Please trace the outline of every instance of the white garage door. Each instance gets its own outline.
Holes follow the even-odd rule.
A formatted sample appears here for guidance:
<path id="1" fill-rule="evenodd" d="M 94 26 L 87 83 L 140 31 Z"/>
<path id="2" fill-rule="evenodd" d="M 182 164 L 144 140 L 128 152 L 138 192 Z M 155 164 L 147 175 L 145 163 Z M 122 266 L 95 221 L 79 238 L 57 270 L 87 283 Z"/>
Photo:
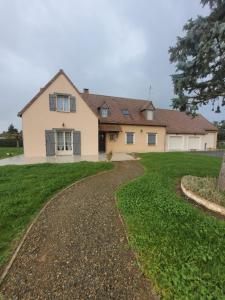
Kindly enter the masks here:
<path id="1" fill-rule="evenodd" d="M 188 150 L 199 150 L 201 149 L 200 142 L 200 137 L 193 136 L 189 136 L 188 139 Z"/>
<path id="2" fill-rule="evenodd" d="M 172 151 L 179 151 L 184 150 L 183 147 L 183 137 L 181 136 L 169 136 L 168 145 L 169 150 Z"/>

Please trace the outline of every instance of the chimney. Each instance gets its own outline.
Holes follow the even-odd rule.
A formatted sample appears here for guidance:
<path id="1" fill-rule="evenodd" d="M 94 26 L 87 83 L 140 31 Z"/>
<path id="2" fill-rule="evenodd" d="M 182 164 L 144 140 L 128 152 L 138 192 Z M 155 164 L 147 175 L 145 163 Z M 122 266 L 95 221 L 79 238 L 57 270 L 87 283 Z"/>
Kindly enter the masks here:
<path id="1" fill-rule="evenodd" d="M 84 92 L 82 93 L 89 94 L 89 89 L 88 88 L 84 88 L 83 91 Z"/>

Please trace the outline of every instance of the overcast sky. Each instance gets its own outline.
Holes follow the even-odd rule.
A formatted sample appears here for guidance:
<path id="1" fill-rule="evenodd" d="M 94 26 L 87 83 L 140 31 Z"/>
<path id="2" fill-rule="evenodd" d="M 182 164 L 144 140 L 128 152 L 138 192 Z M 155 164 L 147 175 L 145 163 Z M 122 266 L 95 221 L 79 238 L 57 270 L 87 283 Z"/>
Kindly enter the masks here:
<path id="1" fill-rule="evenodd" d="M 170 107 L 170 100 L 173 95 L 173 88 L 170 76 L 174 71 L 174 67 L 169 62 L 168 47 L 176 43 L 176 36 L 182 34 L 182 27 L 187 20 L 200 14 L 204 14 L 208 11 L 202 8 L 198 0 L 78 0 L 16 0 L 6 1 L 0 0 L 0 7 L 1 16 L 0 23 L 0 131 L 6 129 L 11 122 L 21 129 L 21 119 L 17 117 L 17 113 L 61 67 L 65 71 L 80 90 L 87 86 L 93 93 L 149 99 L 149 83 L 152 87 L 151 98 L 157 107 L 166 108 Z M 211 120 L 224 119 L 221 114 L 211 113 L 211 106 L 204 109 L 203 114 Z"/>

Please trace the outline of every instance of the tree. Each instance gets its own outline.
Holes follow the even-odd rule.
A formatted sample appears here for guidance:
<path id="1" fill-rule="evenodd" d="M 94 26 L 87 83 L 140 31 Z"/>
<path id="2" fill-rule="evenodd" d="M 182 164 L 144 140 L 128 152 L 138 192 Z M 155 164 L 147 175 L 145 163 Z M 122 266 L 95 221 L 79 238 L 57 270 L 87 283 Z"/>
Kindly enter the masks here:
<path id="1" fill-rule="evenodd" d="M 174 92 L 176 96 L 172 100 L 172 104 L 173 108 L 185 111 L 189 114 L 195 116 L 198 109 L 203 105 L 212 104 L 213 110 L 218 113 L 224 110 L 225 102 L 225 0 L 201 0 L 202 6 L 209 5 L 210 9 L 210 13 L 207 17 L 198 16 L 195 20 L 191 19 L 184 25 L 185 36 L 177 38 L 177 42 L 175 47 L 170 47 L 169 51 L 170 55 L 170 61 L 176 64 L 176 74 L 171 75 L 174 86 Z M 220 188 L 225 191 L 225 154 L 218 182 Z"/>
<path id="2" fill-rule="evenodd" d="M 8 133 L 9 134 L 13 134 L 18 133 L 18 129 L 16 129 L 12 123 L 11 123 L 8 128 L 7 134 Z"/>
<path id="3" fill-rule="evenodd" d="M 11 139 L 16 141 L 16 146 L 19 147 L 19 143 L 21 139 L 22 141 L 22 131 L 19 132 L 17 128 L 15 128 L 13 124 L 10 124 L 7 131 L 2 133 L 2 135 L 6 137 L 7 139 Z"/>
<path id="4" fill-rule="evenodd" d="M 215 121 L 214 124 L 218 129 L 218 141 L 225 141 L 225 120 L 224 120 L 220 122 Z"/>

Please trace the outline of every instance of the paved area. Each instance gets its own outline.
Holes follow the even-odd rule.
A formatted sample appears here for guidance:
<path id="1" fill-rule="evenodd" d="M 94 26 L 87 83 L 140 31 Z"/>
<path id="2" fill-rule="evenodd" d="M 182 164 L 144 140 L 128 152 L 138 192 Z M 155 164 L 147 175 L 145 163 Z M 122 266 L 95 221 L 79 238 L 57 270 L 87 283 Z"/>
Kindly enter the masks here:
<path id="1" fill-rule="evenodd" d="M 0 159 L 0 166 L 9 165 L 22 165 L 29 164 L 50 163 L 71 163 L 83 161 L 105 161 L 106 159 L 106 155 L 102 153 L 96 156 L 94 155 L 81 156 L 77 155 L 62 156 L 42 157 L 34 157 L 28 158 L 23 156 L 25 155 L 20 155 L 3 159 Z M 125 161 L 134 160 L 133 156 L 130 155 L 126 153 L 114 153 L 112 157 L 112 161 Z"/>
<path id="2" fill-rule="evenodd" d="M 88 178 L 70 188 L 53 200 L 40 216 L 28 235 L 2 286 L 1 291 L 5 299 L 91 299 L 115 299 L 119 300 L 126 299 L 155 299 L 151 292 L 148 280 L 143 276 L 138 267 L 134 256 L 128 245 L 124 229 L 115 204 L 114 193 L 118 186 L 134 178 L 143 174 L 143 170 L 137 161 L 117 163 L 114 170 Z"/>
<path id="3" fill-rule="evenodd" d="M 196 154 L 200 154 L 209 156 L 222 157 L 223 157 L 225 151 L 199 151 L 201 152 L 196 152 Z"/>

